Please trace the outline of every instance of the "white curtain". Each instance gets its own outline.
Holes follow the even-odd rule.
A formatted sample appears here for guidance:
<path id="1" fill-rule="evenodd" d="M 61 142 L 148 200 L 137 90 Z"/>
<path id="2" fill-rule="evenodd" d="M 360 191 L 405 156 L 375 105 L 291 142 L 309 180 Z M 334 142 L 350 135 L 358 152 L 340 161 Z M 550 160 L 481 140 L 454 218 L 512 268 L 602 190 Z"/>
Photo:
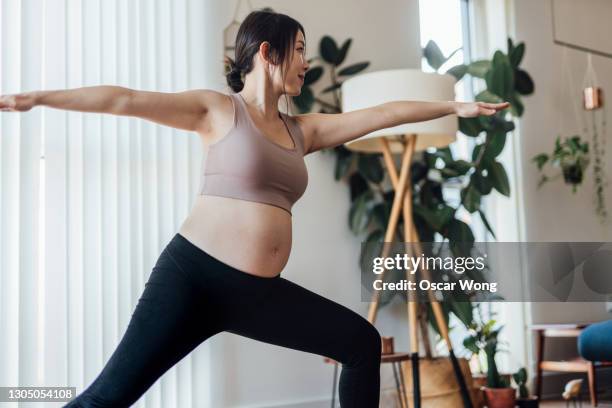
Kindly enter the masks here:
<path id="1" fill-rule="evenodd" d="M 135 118 L 37 107 L 26 113 L 0 112 L 0 386 L 75 386 L 79 393 L 97 376 L 122 336 L 155 261 L 188 212 L 197 191 L 202 147 L 195 133 L 185 132 Z M 202 86 L 204 44 L 199 26 L 209 20 L 202 0 L 3 0 L 0 4 L 0 94 L 101 85 L 116 85 L 137 89 L 165 92 L 177 92 Z M 175 407 L 208 406 L 209 360 L 205 343 L 167 372 L 135 405 L 141 407 Z M 19 407 L 39 407 L 41 403 L 20 403 Z"/>

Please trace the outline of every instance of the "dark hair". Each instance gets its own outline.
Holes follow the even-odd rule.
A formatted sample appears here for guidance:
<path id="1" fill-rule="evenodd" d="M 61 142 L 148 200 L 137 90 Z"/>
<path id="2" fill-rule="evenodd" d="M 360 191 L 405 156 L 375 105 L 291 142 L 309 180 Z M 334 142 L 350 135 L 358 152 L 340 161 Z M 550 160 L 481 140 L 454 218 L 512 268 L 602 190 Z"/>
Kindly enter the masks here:
<path id="1" fill-rule="evenodd" d="M 244 86 L 242 76 L 248 74 L 253 68 L 253 56 L 257 53 L 262 42 L 267 41 L 270 45 L 270 57 L 275 65 L 281 65 L 284 80 L 286 57 L 293 49 L 298 30 L 301 30 L 305 37 L 304 27 L 296 20 L 284 14 L 278 13 L 269 8 L 250 12 L 240 25 L 237 35 L 235 45 L 235 60 L 227 58 L 230 69 L 226 76 L 227 82 L 234 92 L 239 92 Z"/>

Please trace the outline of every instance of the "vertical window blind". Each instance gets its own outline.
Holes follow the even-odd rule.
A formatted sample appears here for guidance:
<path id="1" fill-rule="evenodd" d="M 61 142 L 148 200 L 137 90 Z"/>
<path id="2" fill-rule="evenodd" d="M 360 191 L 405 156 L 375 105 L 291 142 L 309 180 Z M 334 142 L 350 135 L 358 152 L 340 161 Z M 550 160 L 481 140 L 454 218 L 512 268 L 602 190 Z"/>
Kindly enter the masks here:
<path id="1" fill-rule="evenodd" d="M 197 135 L 136 118 L 36 107 L 27 113 L 0 112 L 0 386 L 75 386 L 79 393 L 95 379 L 121 339 L 157 257 L 187 214 L 196 193 L 202 149 Z M 177 92 L 197 87 L 200 73 L 195 71 L 192 56 L 203 52 L 198 39 L 197 14 L 206 10 L 195 0 L 11 0 L 0 2 L 0 94 L 106 85 L 163 92 Z M 144 407 L 174 407 L 207 406 L 206 376 L 209 368 L 206 342 L 163 375 L 134 406 Z"/>

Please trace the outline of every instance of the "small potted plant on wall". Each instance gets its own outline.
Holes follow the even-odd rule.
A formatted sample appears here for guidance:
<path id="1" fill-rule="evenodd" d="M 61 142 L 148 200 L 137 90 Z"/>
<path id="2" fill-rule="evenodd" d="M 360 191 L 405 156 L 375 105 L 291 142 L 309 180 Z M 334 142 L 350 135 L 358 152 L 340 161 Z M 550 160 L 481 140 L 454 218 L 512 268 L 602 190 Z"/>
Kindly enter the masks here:
<path id="1" fill-rule="evenodd" d="M 539 401 L 537 396 L 530 395 L 526 384 L 527 384 L 528 377 L 526 369 L 523 367 L 513 374 L 513 379 L 518 387 L 518 391 L 519 395 L 516 401 L 517 406 L 520 408 L 539 408 Z"/>
<path id="2" fill-rule="evenodd" d="M 539 187 L 546 182 L 557 177 L 550 177 L 542 171 L 544 165 L 549 161 L 554 166 L 560 168 L 566 184 L 572 185 L 572 191 L 576 193 L 576 186 L 582 183 L 585 171 L 589 162 L 589 153 L 588 142 L 582 143 L 578 134 L 561 141 L 559 136 L 556 138 L 554 152 L 550 155 L 543 153 L 537 155 L 532 159 L 542 173 L 538 186 Z"/>
<path id="3" fill-rule="evenodd" d="M 498 343 L 497 334 L 489 338 L 484 348 L 487 358 L 487 384 L 483 389 L 485 397 L 485 401 L 488 408 L 514 408 L 516 404 L 516 391 L 510 384 L 508 380 L 500 375 L 496 365 L 495 356 L 497 352 Z"/>

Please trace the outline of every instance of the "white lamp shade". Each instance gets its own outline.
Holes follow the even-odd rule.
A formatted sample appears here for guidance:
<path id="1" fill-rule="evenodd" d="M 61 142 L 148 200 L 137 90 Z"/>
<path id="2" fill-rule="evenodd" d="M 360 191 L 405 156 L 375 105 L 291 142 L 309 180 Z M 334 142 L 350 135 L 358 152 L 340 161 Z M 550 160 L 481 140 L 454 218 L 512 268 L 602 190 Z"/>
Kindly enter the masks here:
<path id="1" fill-rule="evenodd" d="M 355 76 L 343 82 L 342 87 L 342 111 L 346 112 L 375 106 L 386 102 L 406 100 L 423 101 L 455 101 L 454 86 L 456 82 L 454 77 L 448 74 L 427 73 L 416 69 L 396 69 L 372 72 Z M 448 115 L 432 120 L 402 124 L 391 128 L 380 129 L 344 144 L 346 148 L 356 151 L 378 153 L 382 152 L 382 144 L 380 138 L 387 138 L 392 153 L 402 153 L 404 148 L 402 142 L 403 135 L 418 134 L 415 150 L 423 150 L 429 147 L 444 147 L 455 141 L 458 128 L 458 118 L 454 115 Z"/>

